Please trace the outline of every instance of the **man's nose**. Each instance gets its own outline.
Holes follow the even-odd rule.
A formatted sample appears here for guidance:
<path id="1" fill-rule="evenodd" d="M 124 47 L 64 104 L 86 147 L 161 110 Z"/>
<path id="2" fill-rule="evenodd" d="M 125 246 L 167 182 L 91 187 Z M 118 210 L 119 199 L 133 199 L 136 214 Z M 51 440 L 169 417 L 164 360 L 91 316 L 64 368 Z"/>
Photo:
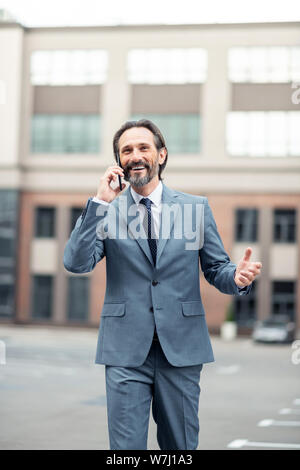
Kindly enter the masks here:
<path id="1" fill-rule="evenodd" d="M 134 149 L 131 156 L 133 161 L 143 160 L 142 159 L 141 153 L 139 149 Z"/>

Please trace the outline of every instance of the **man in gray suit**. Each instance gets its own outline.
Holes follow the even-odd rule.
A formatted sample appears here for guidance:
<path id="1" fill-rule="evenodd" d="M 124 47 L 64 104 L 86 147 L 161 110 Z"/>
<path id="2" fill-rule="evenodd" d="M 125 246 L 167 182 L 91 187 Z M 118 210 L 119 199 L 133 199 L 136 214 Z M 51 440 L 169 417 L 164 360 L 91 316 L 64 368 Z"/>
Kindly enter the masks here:
<path id="1" fill-rule="evenodd" d="M 113 143 L 115 158 L 120 157 L 120 165 L 110 166 L 101 178 L 96 196 L 89 199 L 71 234 L 64 253 L 64 267 L 74 273 L 89 273 L 102 258 L 106 257 L 107 286 L 101 317 L 96 356 L 96 363 L 105 365 L 109 438 L 111 450 L 146 449 L 151 399 L 153 416 L 157 426 L 157 438 L 161 450 L 197 449 L 199 429 L 198 414 L 200 373 L 204 363 L 214 361 L 199 287 L 199 260 L 206 280 L 223 293 L 231 295 L 244 295 L 248 293 L 256 276 L 260 274 L 262 263 L 250 261 L 251 247 L 247 248 L 244 256 L 237 265 L 232 263 L 225 251 L 207 198 L 172 190 L 162 183 L 161 174 L 167 162 L 167 148 L 161 132 L 150 120 L 126 122 L 116 133 Z M 130 186 L 121 195 L 119 186 L 115 186 L 119 177 L 124 177 Z"/>

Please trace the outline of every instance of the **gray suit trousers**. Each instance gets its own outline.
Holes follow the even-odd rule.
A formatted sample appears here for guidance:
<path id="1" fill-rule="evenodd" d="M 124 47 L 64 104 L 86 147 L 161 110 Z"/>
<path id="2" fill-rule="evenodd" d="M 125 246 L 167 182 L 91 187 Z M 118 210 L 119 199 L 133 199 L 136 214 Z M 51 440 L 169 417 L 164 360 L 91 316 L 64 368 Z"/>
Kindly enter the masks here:
<path id="1" fill-rule="evenodd" d="M 147 450 L 147 444 L 149 419 L 151 400 L 153 417 L 157 425 L 157 440 L 161 450 L 193 450 L 197 448 L 198 444 L 199 425 L 198 410 L 200 391 L 199 381 L 202 364 L 192 366 L 178 367 L 172 366 L 167 360 L 158 340 L 154 340 L 152 344 L 148 355 L 144 363 L 138 367 L 123 367 L 106 365 L 106 384 L 107 406 L 109 437 L 111 450 Z"/>

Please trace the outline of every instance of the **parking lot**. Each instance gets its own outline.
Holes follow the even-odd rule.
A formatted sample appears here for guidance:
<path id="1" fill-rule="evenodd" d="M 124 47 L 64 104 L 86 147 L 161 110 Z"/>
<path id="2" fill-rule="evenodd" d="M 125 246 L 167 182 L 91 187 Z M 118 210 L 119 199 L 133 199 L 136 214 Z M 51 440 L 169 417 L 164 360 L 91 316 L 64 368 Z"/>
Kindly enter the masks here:
<path id="1" fill-rule="evenodd" d="M 94 364 L 97 335 L 97 329 L 60 328 L 54 327 L 0 325 L 0 336 L 2 351 L 5 346 L 5 360 L 0 360 L 0 384 L 1 396 L 0 419 L 0 449 L 109 449 L 106 419 L 106 403 L 104 373 L 104 366 Z M 213 336 L 212 341 L 216 362 L 203 366 L 200 383 L 201 389 L 199 413 L 200 423 L 199 450 L 214 449 L 300 449 L 300 364 L 295 360 L 295 349 L 290 345 L 255 344 L 248 338 L 239 338 L 230 343 Z M 149 427 L 148 449 L 158 449 L 156 438 L 156 427 L 151 417 Z"/>

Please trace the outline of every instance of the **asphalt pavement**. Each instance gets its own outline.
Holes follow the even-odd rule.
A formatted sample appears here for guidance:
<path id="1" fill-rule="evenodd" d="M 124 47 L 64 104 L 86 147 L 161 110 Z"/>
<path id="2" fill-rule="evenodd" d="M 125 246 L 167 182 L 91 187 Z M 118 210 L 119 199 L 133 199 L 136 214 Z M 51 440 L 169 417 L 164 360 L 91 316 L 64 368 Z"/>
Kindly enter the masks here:
<path id="1" fill-rule="evenodd" d="M 98 329 L 59 327 L 0 325 L 0 449 L 84 449 L 109 450 L 107 423 L 104 366 L 94 364 Z M 201 389 L 199 410 L 200 430 L 198 450 L 240 449 L 245 450 L 278 449 L 291 449 L 300 450 L 300 361 L 296 349 L 300 344 L 288 345 L 254 344 L 250 338 L 239 338 L 229 343 L 216 336 L 211 336 L 216 362 L 204 365 L 201 375 L 200 384 Z M 156 438 L 156 426 L 151 415 L 149 425 L 148 450 L 159 450 Z"/>

